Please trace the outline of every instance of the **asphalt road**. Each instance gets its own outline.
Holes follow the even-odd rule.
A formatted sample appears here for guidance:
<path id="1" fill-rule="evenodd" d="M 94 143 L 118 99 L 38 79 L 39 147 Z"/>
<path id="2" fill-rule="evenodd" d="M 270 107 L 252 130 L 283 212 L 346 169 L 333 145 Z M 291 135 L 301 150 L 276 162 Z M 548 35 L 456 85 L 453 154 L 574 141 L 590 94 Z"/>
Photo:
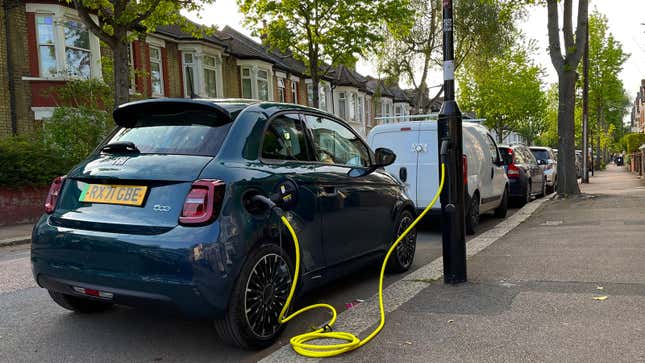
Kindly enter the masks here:
<path id="1" fill-rule="evenodd" d="M 100 315 L 85 315 L 75 314 L 59 307 L 51 301 L 46 291 L 36 286 L 31 274 L 29 259 L 29 245 L 0 248 L 0 362 L 173 362 L 177 361 L 204 362 L 255 362 L 288 342 L 290 337 L 326 322 L 327 313 L 315 311 L 290 323 L 281 340 L 272 347 L 260 352 L 250 352 L 225 346 L 220 341 L 209 321 L 192 320 L 165 312 L 155 312 L 119 307 Z M 360 299 L 366 299 L 377 292 L 378 265 L 316 291 L 300 301 L 300 305 L 322 302 L 331 303 L 339 312 L 345 309 L 345 303 Z M 429 223 L 419 229 L 417 247 L 413 271 L 441 256 L 441 237 L 440 230 L 436 223 Z M 479 228 L 480 233 L 495 226 L 499 221 L 490 215 L 484 215 Z M 385 286 L 406 275 L 386 275 Z M 510 209 L 509 214 L 515 213 L 516 209 Z"/>

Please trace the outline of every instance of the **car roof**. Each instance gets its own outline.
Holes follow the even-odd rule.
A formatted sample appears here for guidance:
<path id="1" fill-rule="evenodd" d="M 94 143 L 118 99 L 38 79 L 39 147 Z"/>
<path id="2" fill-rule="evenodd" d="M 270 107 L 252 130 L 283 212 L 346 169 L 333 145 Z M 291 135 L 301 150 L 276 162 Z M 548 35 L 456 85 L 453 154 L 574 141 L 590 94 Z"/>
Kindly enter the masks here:
<path id="1" fill-rule="evenodd" d="M 118 106 L 113 113 L 114 119 L 117 125 L 128 127 L 133 122 L 134 118 L 130 117 L 134 114 L 144 112 L 169 110 L 176 111 L 178 108 L 183 109 L 202 110 L 216 113 L 223 123 L 233 122 L 241 111 L 252 107 L 256 107 L 270 117 L 274 113 L 287 110 L 292 110 L 312 112 L 325 115 L 331 118 L 338 119 L 337 117 L 321 110 L 296 104 L 262 101 L 258 100 L 233 98 L 229 99 L 215 99 L 197 98 L 193 99 L 183 98 L 159 98 L 131 102 Z"/>

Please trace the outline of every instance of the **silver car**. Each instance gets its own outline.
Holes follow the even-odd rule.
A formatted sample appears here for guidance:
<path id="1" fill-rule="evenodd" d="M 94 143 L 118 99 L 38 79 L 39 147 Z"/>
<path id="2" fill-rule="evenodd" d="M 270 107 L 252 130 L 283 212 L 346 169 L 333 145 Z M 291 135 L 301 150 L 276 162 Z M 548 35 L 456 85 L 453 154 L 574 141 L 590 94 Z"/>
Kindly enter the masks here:
<path id="1" fill-rule="evenodd" d="M 546 177 L 547 185 L 547 193 L 551 193 L 555 191 L 557 184 L 557 158 L 552 148 L 548 147 L 534 146 L 530 148 L 538 163 L 544 171 Z"/>

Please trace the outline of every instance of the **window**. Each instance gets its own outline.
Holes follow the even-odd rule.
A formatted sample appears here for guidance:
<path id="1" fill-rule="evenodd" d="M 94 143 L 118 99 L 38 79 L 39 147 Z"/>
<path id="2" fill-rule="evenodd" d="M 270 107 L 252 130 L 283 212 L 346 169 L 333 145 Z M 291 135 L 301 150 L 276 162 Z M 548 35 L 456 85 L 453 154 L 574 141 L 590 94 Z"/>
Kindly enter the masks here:
<path id="1" fill-rule="evenodd" d="M 55 45 L 55 35 L 53 15 L 37 15 L 36 20 L 38 50 L 38 54 L 40 74 L 43 77 L 50 77 L 56 75 L 57 67 Z"/>
<path id="2" fill-rule="evenodd" d="M 351 93 L 350 95 L 349 114 L 349 118 L 351 121 L 355 121 L 356 119 L 356 103 L 357 105 L 356 99 L 356 95 L 355 93 Z"/>
<path id="3" fill-rule="evenodd" d="M 73 77 L 89 79 L 91 75 L 91 60 L 90 39 L 89 32 L 84 25 L 80 21 L 70 20 L 66 20 L 64 24 L 65 49 L 67 73 Z"/>
<path id="4" fill-rule="evenodd" d="M 281 78 L 279 78 L 278 81 L 278 90 L 279 102 L 285 102 L 286 95 L 285 84 L 285 80 Z"/>
<path id="5" fill-rule="evenodd" d="M 162 96 L 164 91 L 163 90 L 163 73 L 162 64 L 161 49 L 157 47 L 150 46 L 150 73 L 152 88 L 152 94 L 158 96 Z"/>
<path id="6" fill-rule="evenodd" d="M 252 91 L 252 87 L 251 72 L 250 68 L 244 67 L 242 69 L 242 97 L 244 98 L 251 99 L 253 98 Z"/>
<path id="7" fill-rule="evenodd" d="M 487 134 L 486 137 L 485 136 L 490 151 L 491 157 L 491 161 L 492 163 L 496 163 L 500 158 L 499 159 L 498 149 L 495 142 L 494 141 L 491 136 Z"/>
<path id="8" fill-rule="evenodd" d="M 327 98 L 326 96 L 327 94 L 325 85 L 321 85 L 319 88 L 319 109 L 327 111 Z"/>
<path id="9" fill-rule="evenodd" d="M 308 83 L 307 86 L 307 105 L 311 107 L 313 107 L 313 85 L 312 83 Z"/>
<path id="10" fill-rule="evenodd" d="M 345 92 L 339 92 L 338 107 L 338 114 L 340 118 L 345 119 L 346 119 L 346 96 Z"/>
<path id="11" fill-rule="evenodd" d="M 204 86 L 206 95 L 213 98 L 217 97 L 217 85 L 216 87 L 217 79 L 217 65 L 216 58 L 212 56 L 205 55 L 203 58 L 203 64 Z"/>
<path id="12" fill-rule="evenodd" d="M 268 101 L 269 99 L 269 93 L 268 72 L 265 70 L 261 70 L 261 69 L 257 71 L 257 83 L 258 95 L 258 99 Z"/>
<path id="13" fill-rule="evenodd" d="M 295 115 L 281 115 L 272 120 L 264 135 L 262 147 L 262 158 L 276 160 L 289 160 L 310 161 L 308 149 L 303 126 L 297 114 Z"/>
<path id="14" fill-rule="evenodd" d="M 364 121 L 364 98 L 363 96 L 359 96 L 358 101 L 358 106 L 357 104 L 358 110 L 358 118 L 360 122 Z"/>
<path id="15" fill-rule="evenodd" d="M 192 97 L 193 94 L 196 93 L 195 79 L 194 76 L 194 53 L 183 53 L 184 80 L 184 95 L 187 97 Z"/>
<path id="16" fill-rule="evenodd" d="M 318 161 L 329 164 L 336 164 L 352 166 L 366 166 L 370 165 L 369 152 L 367 148 L 359 138 L 349 129 L 336 121 L 325 118 L 319 116 L 307 115 L 305 119 L 307 126 L 311 132 L 314 143 L 313 147 L 315 156 Z"/>
<path id="17" fill-rule="evenodd" d="M 298 104 L 299 103 L 298 98 L 297 82 L 292 80 L 291 83 L 292 101 L 294 104 Z"/>

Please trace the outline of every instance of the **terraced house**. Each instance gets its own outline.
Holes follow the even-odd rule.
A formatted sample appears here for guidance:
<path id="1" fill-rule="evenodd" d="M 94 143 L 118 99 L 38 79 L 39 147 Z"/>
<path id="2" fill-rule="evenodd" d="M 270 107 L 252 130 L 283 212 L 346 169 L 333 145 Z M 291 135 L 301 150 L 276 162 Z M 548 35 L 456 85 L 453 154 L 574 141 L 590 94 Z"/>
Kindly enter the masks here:
<path id="1" fill-rule="evenodd" d="M 332 67 L 315 90 L 304 63 L 288 54 L 281 53 L 227 26 L 211 35 L 196 38 L 175 26 L 164 26 L 142 39 L 133 41 L 130 50 L 130 61 L 133 72 L 130 93 L 150 97 L 179 97 L 246 98 L 312 105 L 313 92 L 319 92 L 319 108 L 343 118 L 364 136 L 375 124 L 375 117 L 404 117 L 410 114 L 411 101 L 398 86 L 388 87 L 380 80 L 362 75 L 350 68 L 343 66 Z M 21 133 L 43 126 L 43 121 L 52 115 L 54 108 L 60 105 L 54 90 L 73 78 L 102 78 L 101 56 L 110 53 L 102 49 L 98 38 L 82 24 L 75 9 L 62 2 L 51 0 L 4 0 L 0 15 L 4 28 L 0 33 L 0 136 Z"/>

